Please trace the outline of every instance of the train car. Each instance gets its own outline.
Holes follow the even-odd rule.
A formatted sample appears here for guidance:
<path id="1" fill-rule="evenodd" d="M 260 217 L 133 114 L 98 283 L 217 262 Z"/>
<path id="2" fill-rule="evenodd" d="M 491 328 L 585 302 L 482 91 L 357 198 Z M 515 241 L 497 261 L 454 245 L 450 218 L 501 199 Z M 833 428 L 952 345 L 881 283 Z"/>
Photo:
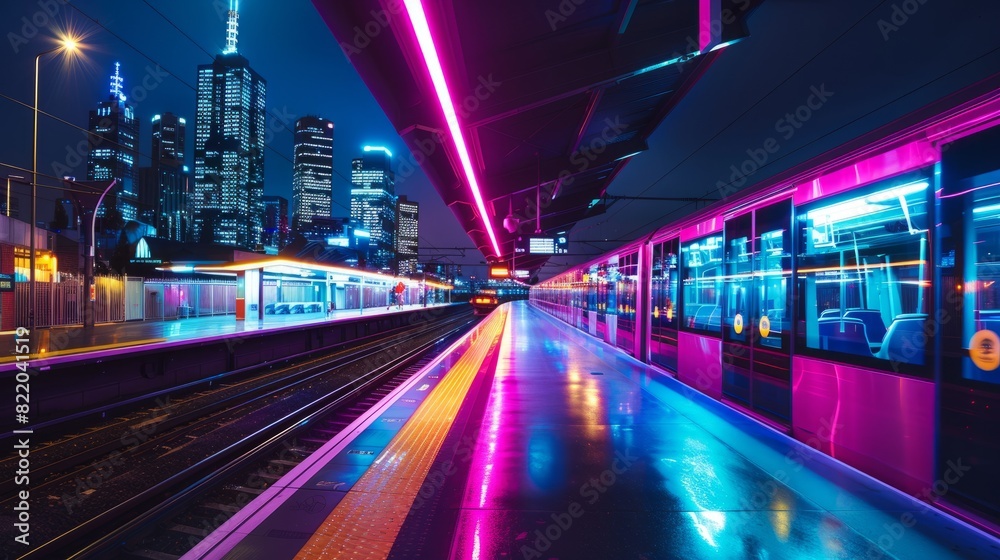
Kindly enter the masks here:
<path id="1" fill-rule="evenodd" d="M 473 307 L 475 315 L 487 315 L 499 306 L 499 300 L 495 291 L 493 290 L 480 290 L 470 299 L 470 303 Z"/>
<path id="2" fill-rule="evenodd" d="M 531 289 L 533 305 L 663 371 L 690 386 L 906 492 L 926 498 L 996 533 L 1000 524 L 1000 423 L 1000 261 L 1000 79 L 999 75 L 713 205 L 636 242 L 551 278 Z M 938 481 L 961 478 L 940 493 Z M 954 471 L 959 458 L 964 468 L 959 476 Z"/>

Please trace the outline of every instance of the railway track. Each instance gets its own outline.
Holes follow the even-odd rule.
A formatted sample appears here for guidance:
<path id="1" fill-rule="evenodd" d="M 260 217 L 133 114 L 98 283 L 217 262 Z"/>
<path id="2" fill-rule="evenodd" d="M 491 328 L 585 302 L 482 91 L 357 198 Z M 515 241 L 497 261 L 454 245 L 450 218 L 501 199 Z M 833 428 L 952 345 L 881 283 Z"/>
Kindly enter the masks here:
<path id="1" fill-rule="evenodd" d="M 53 468 L 45 481 L 33 489 L 33 495 L 46 496 L 48 502 L 33 510 L 33 532 L 46 542 L 20 558 L 168 558 L 177 554 L 139 544 L 130 548 L 151 550 L 152 556 L 124 555 L 122 535 L 128 533 L 128 540 L 146 538 L 151 523 L 212 489 L 208 481 L 231 486 L 248 497 L 267 486 L 274 476 L 308 455 L 316 441 L 337 429 L 347 414 L 356 413 L 380 399 L 381 385 L 392 382 L 426 353 L 467 328 L 474 320 L 466 313 L 415 330 L 379 340 L 250 379 L 232 380 L 230 384 L 165 402 L 141 415 L 66 438 L 40 449 L 55 457 L 57 449 L 63 448 L 62 465 L 77 465 L 56 473 Z M 223 481 L 242 469 L 254 470 L 253 462 L 266 459 L 268 465 L 252 490 L 244 484 Z M 187 531 L 184 541 L 191 541 L 195 529 L 206 536 L 213 521 L 191 525 L 183 520 L 167 523 L 167 535 Z M 82 447 L 78 438 L 109 440 L 108 434 L 119 434 L 117 440 L 104 442 L 97 458 L 92 449 L 73 454 L 64 449 Z M 224 500 L 196 506 L 218 514 L 231 514 L 237 502 Z M 114 528 L 110 542 L 94 543 L 94 535 L 104 534 Z M 271 447 L 279 445 L 280 459 L 267 459 Z M 327 418 L 336 412 L 340 419 Z"/>

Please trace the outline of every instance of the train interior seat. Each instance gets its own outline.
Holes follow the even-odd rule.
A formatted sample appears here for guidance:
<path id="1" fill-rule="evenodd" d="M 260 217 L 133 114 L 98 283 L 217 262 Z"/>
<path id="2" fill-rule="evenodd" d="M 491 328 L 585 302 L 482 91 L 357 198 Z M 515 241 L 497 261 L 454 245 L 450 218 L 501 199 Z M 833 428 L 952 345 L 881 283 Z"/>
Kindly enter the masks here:
<path id="1" fill-rule="evenodd" d="M 880 349 L 883 343 L 887 330 L 880 311 L 875 309 L 854 309 L 845 311 L 844 318 L 853 318 L 861 320 L 865 325 L 866 332 L 872 353 L 877 353 Z"/>
<path id="2" fill-rule="evenodd" d="M 865 323 L 859 319 L 847 318 L 841 318 L 837 316 L 828 316 L 825 318 L 821 318 L 819 322 L 820 349 L 866 356 L 872 355 L 868 338 L 865 329 Z"/>
<path id="3" fill-rule="evenodd" d="M 881 347 L 876 357 L 896 362 L 901 362 L 919 364 L 924 364 L 925 345 L 928 337 L 924 331 L 924 324 L 928 314 L 921 313 L 899 314 L 889 326 Z"/>

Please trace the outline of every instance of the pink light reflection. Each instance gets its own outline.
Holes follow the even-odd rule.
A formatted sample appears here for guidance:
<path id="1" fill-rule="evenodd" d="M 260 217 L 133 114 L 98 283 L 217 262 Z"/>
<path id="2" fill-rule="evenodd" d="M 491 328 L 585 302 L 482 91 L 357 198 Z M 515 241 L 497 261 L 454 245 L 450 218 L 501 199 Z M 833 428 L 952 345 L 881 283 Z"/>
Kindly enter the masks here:
<path id="1" fill-rule="evenodd" d="M 915 141 L 887 152 L 859 160 L 852 164 L 806 182 L 798 184 L 793 202 L 798 205 L 845 191 L 852 188 L 923 167 L 940 160 L 940 149 L 926 141 Z"/>
<path id="2" fill-rule="evenodd" d="M 486 210 L 467 148 L 442 68 L 423 8 L 420 0 L 404 0 L 406 12 L 416 36 L 427 68 L 433 83 L 440 104 L 443 111 L 452 137 L 480 215 L 484 223 L 496 255 L 501 257 L 501 251 Z"/>
<path id="3" fill-rule="evenodd" d="M 976 191 L 1000 185 L 1000 182 L 996 182 L 990 184 L 974 187 L 961 192 L 951 194 L 943 195 L 939 195 L 939 198 L 951 198 L 961 196 Z"/>

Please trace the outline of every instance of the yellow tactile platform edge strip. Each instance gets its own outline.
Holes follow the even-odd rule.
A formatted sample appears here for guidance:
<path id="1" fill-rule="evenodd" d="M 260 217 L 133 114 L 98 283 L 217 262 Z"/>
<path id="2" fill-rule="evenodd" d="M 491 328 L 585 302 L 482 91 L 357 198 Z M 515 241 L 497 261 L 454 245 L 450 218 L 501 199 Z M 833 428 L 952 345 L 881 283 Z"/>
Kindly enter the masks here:
<path id="1" fill-rule="evenodd" d="M 490 316 L 480 330 L 473 344 L 450 370 L 352 489 L 335 508 L 297 555 L 295 559 L 361 559 L 370 560 L 387 558 L 400 529 L 437 454 L 472 383 L 490 352 L 498 342 L 506 320 L 507 309 L 501 308 Z"/>

